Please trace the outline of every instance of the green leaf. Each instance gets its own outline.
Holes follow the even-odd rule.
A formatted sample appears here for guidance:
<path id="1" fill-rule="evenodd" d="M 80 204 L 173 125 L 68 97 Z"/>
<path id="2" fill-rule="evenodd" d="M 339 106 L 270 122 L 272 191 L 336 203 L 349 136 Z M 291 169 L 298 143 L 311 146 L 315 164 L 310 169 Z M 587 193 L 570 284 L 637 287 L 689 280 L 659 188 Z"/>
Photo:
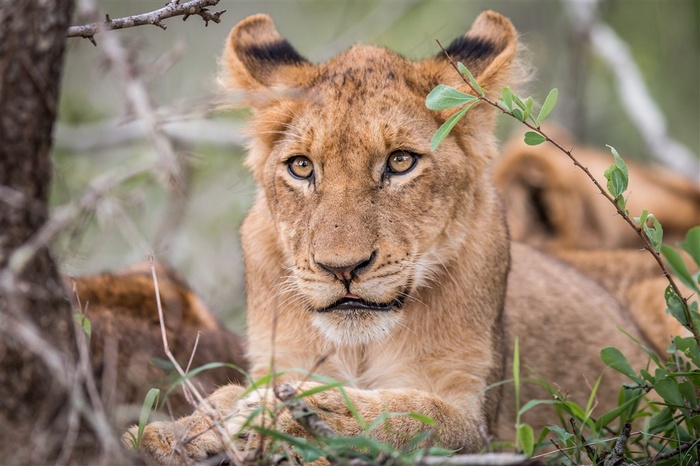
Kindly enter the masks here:
<path id="1" fill-rule="evenodd" d="M 534 399 L 530 400 L 521 407 L 519 411 L 519 415 L 521 415 L 533 408 L 540 405 L 550 405 L 555 404 L 559 401 L 547 399 Z"/>
<path id="2" fill-rule="evenodd" d="M 649 422 L 649 430 L 651 433 L 655 433 L 665 429 L 665 425 L 674 424 L 672 413 L 671 409 L 667 407 L 663 407 L 659 412 L 653 415 Z"/>
<path id="3" fill-rule="evenodd" d="M 525 133 L 524 138 L 524 142 L 529 145 L 532 146 L 538 145 L 546 141 L 547 139 L 539 133 L 531 131 L 529 131 Z"/>
<path id="4" fill-rule="evenodd" d="M 571 445 L 574 434 L 570 433 L 563 428 L 559 426 L 555 425 L 550 425 L 546 427 L 546 428 L 555 433 L 559 439 L 566 445 Z"/>
<path id="5" fill-rule="evenodd" d="M 296 395 L 295 398 L 305 398 L 321 392 L 331 390 L 345 385 L 345 382 L 341 381 L 336 381 L 336 382 L 325 384 L 319 385 L 311 388 Z"/>
<path id="6" fill-rule="evenodd" d="M 596 424 L 596 430 L 600 431 L 601 429 L 609 424 L 623 413 L 628 408 L 633 405 L 646 394 L 641 390 L 639 394 L 613 409 L 603 414 L 597 419 Z"/>
<path id="7" fill-rule="evenodd" d="M 513 100 L 518 107 L 523 111 L 525 111 L 527 107 L 525 103 L 520 99 L 518 95 L 514 94 L 513 95 Z"/>
<path id="8" fill-rule="evenodd" d="M 655 391 L 661 396 L 668 405 L 675 407 L 684 407 L 684 401 L 677 384 L 676 380 L 670 378 L 666 378 L 657 381 L 653 386 Z"/>
<path id="9" fill-rule="evenodd" d="M 626 165 L 615 148 L 609 145 L 608 145 L 614 157 L 614 163 L 605 171 L 604 176 L 608 180 L 607 187 L 608 190 L 616 199 L 622 195 L 626 190 L 628 186 L 628 169 Z"/>
<path id="10" fill-rule="evenodd" d="M 509 111 L 512 110 L 513 106 L 513 94 L 509 87 L 504 87 L 501 94 L 501 98 L 505 106 Z"/>
<path id="11" fill-rule="evenodd" d="M 426 98 L 426 107 L 431 110 L 443 110 L 458 107 L 467 103 L 472 102 L 479 99 L 477 97 L 461 92 L 453 87 L 442 84 L 440 84 L 431 91 Z"/>
<path id="12" fill-rule="evenodd" d="M 634 371 L 626 358 L 617 348 L 612 347 L 608 347 L 601 350 L 601 358 L 606 365 L 630 378 L 636 382 L 641 384 L 643 382 L 639 375 Z"/>
<path id="13" fill-rule="evenodd" d="M 359 412 L 354 404 L 348 395 L 344 387 L 339 387 L 339 390 L 343 396 L 344 402 L 349 411 L 352 415 L 355 420 L 362 429 L 366 431 L 368 427 L 368 425 L 361 416 Z"/>
<path id="14" fill-rule="evenodd" d="M 697 410 L 698 406 L 698 402 L 696 393 L 694 385 L 689 381 L 684 381 L 679 383 L 678 384 L 678 389 L 683 398 L 693 410 Z"/>
<path id="15" fill-rule="evenodd" d="M 660 249 L 672 273 L 678 277 L 685 285 L 692 289 L 697 293 L 700 293 L 700 289 L 688 270 L 679 253 L 673 248 L 667 245 L 662 245 Z"/>
<path id="16" fill-rule="evenodd" d="M 678 245 L 689 254 L 693 259 L 696 265 L 700 266 L 700 226 L 697 226 L 690 229 L 686 234 L 685 240 Z"/>
<path id="17" fill-rule="evenodd" d="M 598 390 L 600 383 L 602 379 L 602 373 L 596 381 L 593 387 L 589 396 L 585 410 L 586 416 L 590 417 Z"/>
<path id="18" fill-rule="evenodd" d="M 645 351 L 650 358 L 658 365 L 661 366 L 662 364 L 658 356 L 655 351 L 644 344 L 639 340 L 626 331 L 625 329 L 618 327 L 618 331 L 619 330 L 631 340 Z"/>
<path id="19" fill-rule="evenodd" d="M 665 293 L 664 295 L 667 307 L 667 312 L 675 318 L 681 324 L 686 327 L 688 326 L 688 322 L 684 307 L 681 299 L 675 292 L 670 285 L 665 289 Z"/>
<path id="20" fill-rule="evenodd" d="M 700 431 L 700 415 L 698 415 L 693 417 L 688 420 L 689 424 L 693 426 L 694 429 L 696 429 L 696 431 Z"/>
<path id="21" fill-rule="evenodd" d="M 514 343 L 512 370 L 516 404 L 519 408 L 520 392 L 520 368 L 519 345 L 519 340 L 517 336 Z"/>
<path id="22" fill-rule="evenodd" d="M 460 61 L 458 64 L 458 69 L 462 74 L 467 76 L 469 80 L 472 85 L 479 93 L 482 97 L 485 93 L 484 89 L 481 87 L 472 74 Z"/>
<path id="23" fill-rule="evenodd" d="M 227 367 L 238 371 L 244 374 L 244 370 L 235 365 L 229 363 L 213 362 L 198 367 L 188 372 L 183 376 L 178 377 L 170 386 L 164 395 L 164 399 L 168 398 L 171 392 L 184 382 L 194 377 L 198 374 L 204 371 L 218 368 L 223 367 Z M 172 364 L 168 361 L 171 365 L 169 370 L 172 370 Z"/>
<path id="24" fill-rule="evenodd" d="M 342 452 L 348 452 L 348 450 L 363 451 L 367 452 L 372 456 L 376 456 L 383 452 L 391 454 L 391 453 L 395 452 L 395 448 L 374 438 L 359 436 L 353 437 L 337 437 L 328 439 L 328 445 L 336 448 Z"/>
<path id="25" fill-rule="evenodd" d="M 537 125 L 539 127 L 542 121 L 547 117 L 554 107 L 557 101 L 558 95 L 558 89 L 554 87 L 549 93 L 543 104 L 541 109 L 536 119 Z"/>
<path id="26" fill-rule="evenodd" d="M 615 163 L 616 166 L 624 172 L 627 177 L 628 174 L 628 170 L 626 165 L 616 149 L 612 146 L 608 145 L 605 146 L 609 147 L 613 155 Z"/>
<path id="27" fill-rule="evenodd" d="M 531 457 L 534 450 L 534 432 L 531 426 L 527 424 L 519 424 L 517 427 L 517 441 L 526 456 Z"/>
<path id="28" fill-rule="evenodd" d="M 525 119 L 523 112 L 518 108 L 513 108 L 512 111 L 514 117 L 520 121 L 524 123 Z"/>
<path id="29" fill-rule="evenodd" d="M 314 446 L 309 440 L 302 438 L 294 437 L 280 431 L 252 425 L 251 428 L 264 435 L 273 439 L 283 441 L 295 447 L 302 457 L 305 462 L 311 462 L 326 456 L 324 451 Z"/>
<path id="30" fill-rule="evenodd" d="M 139 446 L 142 438 L 143 432 L 147 424 L 151 409 L 157 406 L 160 390 L 156 388 L 151 388 L 146 395 L 140 413 L 137 434 L 137 438 L 135 444 L 135 448 Z"/>
<path id="31" fill-rule="evenodd" d="M 526 108 L 524 111 L 524 119 L 526 120 L 531 116 L 534 103 L 534 101 L 532 97 L 527 97 L 525 101 L 525 104 Z"/>
<path id="32" fill-rule="evenodd" d="M 458 112 L 451 116 L 437 131 L 433 136 L 431 142 L 431 151 L 435 151 L 451 131 L 457 123 L 478 101 L 475 101 L 465 107 Z"/>
<path id="33" fill-rule="evenodd" d="M 673 341 L 678 351 L 684 354 L 684 356 L 693 362 L 696 367 L 700 367 L 700 351 L 698 348 L 696 340 L 692 337 L 684 337 L 676 336 Z"/>
<path id="34" fill-rule="evenodd" d="M 604 173 L 604 175 L 607 181 L 607 188 L 609 193 L 615 198 L 619 198 L 624 191 L 626 187 L 624 181 L 624 176 L 622 172 L 612 163 Z"/>
<path id="35" fill-rule="evenodd" d="M 84 333 L 86 338 L 89 339 L 91 335 L 91 321 L 80 311 L 76 311 L 74 314 L 74 319 L 77 325 L 81 328 Z"/>
<path id="36" fill-rule="evenodd" d="M 647 222 L 641 225 L 640 225 L 649 239 L 654 249 L 657 253 L 660 252 L 663 239 L 663 229 L 660 223 L 653 214 L 648 214 L 646 218 Z M 652 221 L 652 226 L 648 226 L 648 221 Z"/>
<path id="37" fill-rule="evenodd" d="M 643 210 L 641 216 L 639 217 L 635 217 L 634 219 L 640 227 L 643 227 L 646 223 L 649 213 L 647 210 Z"/>
<path id="38" fill-rule="evenodd" d="M 406 414 L 407 417 L 414 419 L 428 426 L 434 426 L 436 425 L 436 421 L 432 418 L 426 415 L 414 412 L 411 412 Z"/>

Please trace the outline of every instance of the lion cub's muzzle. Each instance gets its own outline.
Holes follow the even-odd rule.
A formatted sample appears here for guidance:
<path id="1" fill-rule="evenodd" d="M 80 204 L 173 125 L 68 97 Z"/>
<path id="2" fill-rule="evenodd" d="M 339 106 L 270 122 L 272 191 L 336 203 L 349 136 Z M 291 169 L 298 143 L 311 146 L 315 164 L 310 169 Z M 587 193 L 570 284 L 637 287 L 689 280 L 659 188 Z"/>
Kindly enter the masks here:
<path id="1" fill-rule="evenodd" d="M 359 261 L 350 261 L 355 262 L 348 265 L 332 265 L 332 264 L 319 261 L 314 257 L 315 264 L 321 269 L 327 272 L 345 284 L 346 288 L 349 292 L 350 282 L 363 272 L 370 268 L 375 261 L 377 255 L 376 251 L 373 251 L 368 258 L 364 258 Z"/>
<path id="2" fill-rule="evenodd" d="M 369 256 L 360 260 L 350 260 L 348 265 L 342 265 L 332 264 L 331 261 L 320 261 L 314 256 L 314 263 L 319 269 L 328 273 L 335 279 L 341 282 L 344 286 L 346 291 L 346 295 L 328 306 L 318 309 L 317 312 L 348 311 L 360 310 L 379 311 L 389 311 L 394 308 L 400 308 L 403 303 L 403 299 L 399 298 L 386 302 L 372 302 L 364 299 L 360 296 L 356 295 L 351 292 L 351 283 L 359 276 L 370 269 L 375 262 L 378 253 L 374 250 Z"/>

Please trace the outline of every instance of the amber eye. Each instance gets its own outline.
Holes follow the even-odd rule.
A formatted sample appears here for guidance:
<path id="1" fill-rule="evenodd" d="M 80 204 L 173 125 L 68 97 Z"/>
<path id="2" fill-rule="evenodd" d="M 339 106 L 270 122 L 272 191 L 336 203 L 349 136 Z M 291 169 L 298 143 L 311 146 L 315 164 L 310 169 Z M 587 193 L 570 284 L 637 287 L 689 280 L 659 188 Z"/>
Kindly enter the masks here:
<path id="1" fill-rule="evenodd" d="M 392 153 L 389 157 L 387 163 L 387 172 L 390 174 L 399 174 L 399 175 L 407 173 L 413 169 L 417 163 L 418 155 L 403 150 L 399 150 Z"/>
<path id="2" fill-rule="evenodd" d="M 312 161 L 308 157 L 304 156 L 294 156 L 287 161 L 288 169 L 289 173 L 294 177 L 298 179 L 308 179 L 312 177 L 314 170 Z"/>

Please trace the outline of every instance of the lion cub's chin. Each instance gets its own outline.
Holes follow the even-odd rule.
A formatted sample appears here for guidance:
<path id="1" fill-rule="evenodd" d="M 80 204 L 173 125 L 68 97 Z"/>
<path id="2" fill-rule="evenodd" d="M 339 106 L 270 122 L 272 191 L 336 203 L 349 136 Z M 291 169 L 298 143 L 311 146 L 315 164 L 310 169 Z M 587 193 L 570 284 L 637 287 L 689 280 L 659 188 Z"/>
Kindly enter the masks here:
<path id="1" fill-rule="evenodd" d="M 381 340 L 389 336 L 393 328 L 400 324 L 402 316 L 399 310 L 380 311 L 364 310 L 336 310 L 332 311 L 314 314 L 312 318 L 313 323 L 329 341 L 341 346 L 358 346 Z"/>

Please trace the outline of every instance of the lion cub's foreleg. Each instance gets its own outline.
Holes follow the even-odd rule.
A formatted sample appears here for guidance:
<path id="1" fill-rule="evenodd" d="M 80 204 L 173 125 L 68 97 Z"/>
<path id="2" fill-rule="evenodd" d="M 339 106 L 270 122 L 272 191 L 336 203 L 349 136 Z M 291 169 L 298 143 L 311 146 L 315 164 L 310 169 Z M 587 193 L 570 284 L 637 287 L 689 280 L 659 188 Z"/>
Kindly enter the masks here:
<path id="1" fill-rule="evenodd" d="M 232 448 L 242 449 L 245 442 L 240 440 L 248 438 L 248 451 L 255 452 L 259 440 L 256 434 L 243 428 L 249 423 L 279 430 L 293 436 L 306 437 L 311 436 L 292 416 L 271 389 L 263 388 L 254 391 L 242 398 L 243 388 L 230 385 L 219 389 L 206 400 L 205 404 L 191 415 L 170 423 L 154 423 L 147 425 L 138 448 L 148 464 L 182 464 L 188 459 L 200 461 Z M 482 442 L 477 429 L 482 420 L 480 415 L 471 416 L 451 406 L 432 393 L 411 389 L 368 390 L 344 388 L 348 398 L 365 424 L 369 425 L 383 413 L 395 413 L 400 414 L 419 413 L 436 421 L 435 443 L 449 448 L 477 450 Z M 339 436 L 355 436 L 363 433 L 363 428 L 355 418 L 340 389 L 330 389 L 302 398 Z M 400 448 L 422 432 L 431 428 L 424 423 L 405 414 L 389 417 L 371 431 L 370 435 L 380 441 Z M 301 393 L 319 385 L 313 382 L 289 382 Z M 136 427 L 132 427 L 127 436 L 136 435 Z M 480 412 L 476 408 L 472 414 Z"/>

